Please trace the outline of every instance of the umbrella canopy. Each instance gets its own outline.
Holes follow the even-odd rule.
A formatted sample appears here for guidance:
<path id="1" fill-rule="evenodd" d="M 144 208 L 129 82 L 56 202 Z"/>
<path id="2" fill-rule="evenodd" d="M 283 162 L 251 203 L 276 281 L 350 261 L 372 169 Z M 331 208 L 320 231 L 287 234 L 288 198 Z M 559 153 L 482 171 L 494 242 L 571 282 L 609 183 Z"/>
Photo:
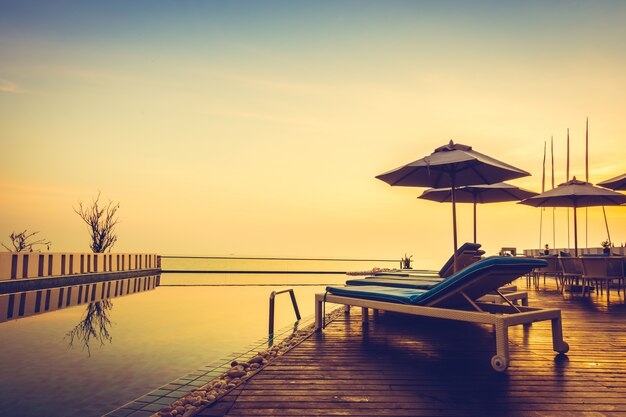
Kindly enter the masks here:
<path id="1" fill-rule="evenodd" d="M 485 184 L 460 187 L 456 189 L 456 202 L 465 203 L 473 203 L 474 213 L 474 244 L 477 240 L 477 226 L 476 205 L 479 204 L 523 200 L 539 194 L 532 191 L 526 190 L 510 184 L 501 182 L 493 184 Z M 425 191 L 418 198 L 442 203 L 445 202 L 451 202 L 451 188 L 444 188 L 440 189 L 429 189 Z"/>
<path id="2" fill-rule="evenodd" d="M 430 155 L 377 176 L 377 178 L 393 186 L 430 187 L 434 188 L 455 187 L 467 185 L 490 184 L 530 175 L 530 173 L 512 166 L 476 151 L 469 146 L 451 142 L 438 148 Z"/>
<path id="3" fill-rule="evenodd" d="M 455 191 L 458 186 L 481 184 L 491 184 L 511 179 L 530 175 L 529 173 L 473 150 L 472 147 L 460 144 L 455 144 L 451 140 L 448 144 L 437 148 L 434 152 L 427 156 L 377 176 L 377 178 L 393 186 L 430 187 L 436 188 L 451 187 L 451 192 L 455 264 L 455 272 L 457 264 L 456 254 L 457 250 L 456 201 Z"/>
<path id="4" fill-rule="evenodd" d="M 626 196 L 622 194 L 603 188 L 594 186 L 590 183 L 578 180 L 574 179 L 562 184 L 555 188 L 520 202 L 520 203 L 536 207 L 570 207 L 574 209 L 574 227 L 575 255 L 578 256 L 577 237 L 577 224 L 576 209 L 580 207 L 605 206 L 614 206 L 626 203 Z"/>
<path id="5" fill-rule="evenodd" d="M 597 184 L 597 185 L 615 190 L 626 190 L 626 173 L 625 173 L 621 175 L 610 179 L 608 179 Z"/>

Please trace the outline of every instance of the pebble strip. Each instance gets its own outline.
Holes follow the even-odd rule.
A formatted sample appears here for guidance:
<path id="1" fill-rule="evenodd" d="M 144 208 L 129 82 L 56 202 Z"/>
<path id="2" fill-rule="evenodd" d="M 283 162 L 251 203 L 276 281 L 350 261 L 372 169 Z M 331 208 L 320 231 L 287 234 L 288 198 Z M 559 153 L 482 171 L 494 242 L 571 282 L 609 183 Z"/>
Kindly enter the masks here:
<path id="1" fill-rule="evenodd" d="M 229 370 L 217 378 L 198 388 L 152 415 L 152 417 L 192 417 L 221 398 L 261 370 L 277 357 L 284 354 L 312 335 L 315 331 L 315 325 L 313 324 L 303 329 L 296 331 L 278 344 L 262 352 L 244 362 L 233 361 Z M 326 315 L 326 324 L 343 313 L 343 309 L 339 307 Z"/>

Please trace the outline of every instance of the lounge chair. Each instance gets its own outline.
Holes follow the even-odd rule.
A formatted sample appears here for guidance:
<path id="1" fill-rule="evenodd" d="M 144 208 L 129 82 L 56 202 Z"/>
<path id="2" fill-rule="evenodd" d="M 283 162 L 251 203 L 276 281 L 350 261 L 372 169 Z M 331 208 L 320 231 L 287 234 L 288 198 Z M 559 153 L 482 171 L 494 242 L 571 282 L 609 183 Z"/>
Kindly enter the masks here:
<path id="1" fill-rule="evenodd" d="M 350 279 L 346 281 L 346 286 L 377 286 L 425 290 L 429 290 L 440 283 L 451 278 L 441 278 L 433 279 L 422 277 L 408 278 L 384 277 L 375 276 L 358 279 Z M 499 288 L 492 293 L 483 295 L 478 301 L 485 302 L 504 303 L 521 301 L 522 305 L 528 306 L 528 293 L 525 291 L 517 291 L 517 286 L 506 286 Z"/>
<path id="2" fill-rule="evenodd" d="M 453 255 L 444 265 L 441 270 L 437 275 L 427 275 L 416 273 L 391 274 L 387 273 L 378 273 L 373 276 L 361 278 L 347 279 L 346 285 L 360 286 L 367 285 L 375 285 L 400 288 L 409 288 L 425 290 L 429 290 L 439 283 L 449 278 L 453 263 Z M 481 297 L 480 301 L 501 303 L 506 301 L 503 297 L 503 293 L 506 294 L 506 299 L 513 302 L 520 300 L 524 306 L 528 305 L 528 296 L 527 292 L 517 291 L 517 287 L 514 286 L 500 287 L 498 291 Z M 478 261 L 485 252 L 478 249 L 481 244 L 466 243 L 461 246 L 457 252 L 464 268 Z"/>
<path id="3" fill-rule="evenodd" d="M 363 308 L 364 324 L 367 319 L 367 309 L 371 309 L 492 325 L 496 335 L 496 353 L 490 361 L 494 371 L 505 371 L 509 365 L 508 327 L 551 319 L 552 326 L 553 350 L 564 354 L 570 349 L 562 337 L 561 311 L 557 309 L 544 309 L 525 306 L 516 306 L 510 303 L 504 304 L 487 303 L 479 301 L 481 297 L 494 291 L 513 280 L 547 264 L 544 260 L 512 257 L 490 257 L 479 261 L 455 274 L 451 277 L 427 290 L 378 286 L 377 285 L 363 286 L 327 287 L 326 294 L 316 294 L 316 328 L 322 329 L 326 302 Z"/>

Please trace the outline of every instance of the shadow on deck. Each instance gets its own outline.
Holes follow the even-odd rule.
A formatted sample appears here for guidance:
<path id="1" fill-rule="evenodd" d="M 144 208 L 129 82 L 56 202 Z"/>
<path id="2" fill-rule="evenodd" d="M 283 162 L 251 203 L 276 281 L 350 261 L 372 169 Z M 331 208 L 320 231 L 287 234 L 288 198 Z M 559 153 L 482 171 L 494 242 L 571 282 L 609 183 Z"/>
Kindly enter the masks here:
<path id="1" fill-rule="evenodd" d="M 529 304 L 563 309 L 564 338 L 571 346 L 566 358 L 553 352 L 549 322 L 535 323 L 529 329 L 518 326 L 509 330 L 511 363 L 506 373 L 497 373 L 489 366 L 494 350 L 493 335 L 489 327 L 387 313 L 372 317 L 368 326 L 362 326 L 359 309 L 330 323 L 324 331 L 316 334 L 276 361 L 212 407 L 201 412 L 198 416 L 305 416 L 320 415 L 399 416 L 609 416 L 626 415 L 626 305 L 621 295 L 612 293 L 610 304 L 600 295 L 585 296 L 562 295 L 553 287 L 538 290 L 529 289 Z"/>

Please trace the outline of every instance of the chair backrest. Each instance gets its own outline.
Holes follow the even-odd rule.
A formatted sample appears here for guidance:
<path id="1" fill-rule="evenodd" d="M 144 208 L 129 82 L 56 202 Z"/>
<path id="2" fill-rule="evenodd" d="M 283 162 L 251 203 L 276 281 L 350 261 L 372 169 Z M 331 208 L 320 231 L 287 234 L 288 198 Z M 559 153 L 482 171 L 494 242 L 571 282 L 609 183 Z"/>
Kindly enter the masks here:
<path id="1" fill-rule="evenodd" d="M 533 258 L 492 256 L 481 260 L 469 266 L 433 287 L 417 299 L 415 303 L 419 305 L 442 307 L 460 305 L 464 305 L 468 303 L 463 294 L 473 300 L 477 299 L 505 285 L 537 268 L 548 266 L 545 260 Z"/>
<path id="2" fill-rule="evenodd" d="M 603 277 L 607 276 L 607 258 L 605 257 L 600 258 L 594 257 L 581 257 L 584 275 L 588 276 L 599 277 Z"/>
<path id="3" fill-rule="evenodd" d="M 481 246 L 480 244 L 467 242 L 460 246 L 457 250 L 457 262 L 459 271 L 471 264 L 475 262 L 474 256 Z M 439 276 L 446 278 L 450 276 L 454 273 L 454 255 L 452 255 L 439 271 Z"/>
<path id="4" fill-rule="evenodd" d="M 536 272 L 547 274 L 553 274 L 557 273 L 562 272 L 561 266 L 556 256 L 544 256 L 539 258 L 547 261 L 548 265 L 544 268 L 539 268 Z"/>
<path id="5" fill-rule="evenodd" d="M 583 275 L 584 271 L 582 262 L 582 258 L 570 257 L 560 257 L 559 260 L 562 270 L 564 274 L 579 275 Z"/>
<path id="6" fill-rule="evenodd" d="M 478 261 L 478 260 L 482 259 L 483 256 L 486 252 L 483 250 L 476 250 L 474 254 L 473 255 L 474 262 Z"/>
<path id="7" fill-rule="evenodd" d="M 606 257 L 585 257 L 581 258 L 583 267 L 584 275 L 591 277 L 619 278 L 623 276 L 622 258 L 612 258 L 604 256 Z"/>
<path id="8" fill-rule="evenodd" d="M 626 275 L 626 257 L 622 256 L 617 256 L 609 258 L 608 271 L 611 276 L 615 276 L 624 278 Z"/>

